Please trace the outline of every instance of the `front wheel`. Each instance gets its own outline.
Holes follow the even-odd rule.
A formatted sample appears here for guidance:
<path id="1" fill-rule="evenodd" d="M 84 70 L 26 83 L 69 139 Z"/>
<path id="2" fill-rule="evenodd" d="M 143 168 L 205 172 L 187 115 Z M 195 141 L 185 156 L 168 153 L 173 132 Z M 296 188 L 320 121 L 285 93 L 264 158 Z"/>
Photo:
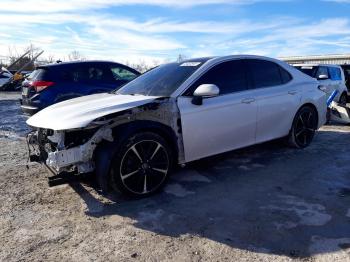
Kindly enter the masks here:
<path id="1" fill-rule="evenodd" d="M 309 106 L 304 106 L 299 110 L 295 116 L 289 136 L 289 145 L 296 148 L 304 148 L 310 145 L 314 137 L 317 128 L 318 120 L 317 111 L 313 108 Z"/>
<path id="2" fill-rule="evenodd" d="M 122 144 L 112 160 L 111 177 L 113 188 L 125 194 L 133 196 L 144 197 L 156 192 L 165 184 L 171 167 L 172 159 L 171 151 L 166 141 L 160 136 L 154 133 L 148 132 L 144 132 L 131 136 Z"/>

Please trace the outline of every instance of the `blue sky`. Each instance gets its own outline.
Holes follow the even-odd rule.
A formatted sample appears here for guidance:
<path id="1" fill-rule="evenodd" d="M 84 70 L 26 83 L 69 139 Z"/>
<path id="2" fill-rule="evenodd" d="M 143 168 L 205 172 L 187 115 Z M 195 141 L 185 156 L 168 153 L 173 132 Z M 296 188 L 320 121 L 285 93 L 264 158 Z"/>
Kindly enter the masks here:
<path id="1" fill-rule="evenodd" d="M 75 49 L 89 59 L 101 59 L 136 62 L 142 60 L 146 62 L 173 60 L 180 54 L 190 57 L 237 54 L 257 54 L 275 57 L 297 55 L 350 53 L 350 0 L 269 0 L 170 0 L 166 1 L 156 0 L 69 0 L 65 1 L 45 0 L 2 0 L 0 6 L 0 55 L 7 55 L 9 46 L 20 51 L 31 43 L 45 50 L 45 56 L 52 55 L 56 59 L 65 59 L 68 53 Z"/>

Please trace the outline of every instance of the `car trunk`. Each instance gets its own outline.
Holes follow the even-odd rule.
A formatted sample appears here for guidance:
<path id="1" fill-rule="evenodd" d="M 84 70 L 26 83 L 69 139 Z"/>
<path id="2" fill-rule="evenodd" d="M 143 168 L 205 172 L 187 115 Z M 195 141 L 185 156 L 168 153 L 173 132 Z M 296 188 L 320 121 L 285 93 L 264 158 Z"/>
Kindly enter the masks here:
<path id="1" fill-rule="evenodd" d="M 27 100 L 39 92 L 43 90 L 47 87 L 53 84 L 49 77 L 49 69 L 46 67 L 38 67 L 37 69 L 33 71 L 30 75 L 22 84 L 22 100 L 25 104 Z"/>

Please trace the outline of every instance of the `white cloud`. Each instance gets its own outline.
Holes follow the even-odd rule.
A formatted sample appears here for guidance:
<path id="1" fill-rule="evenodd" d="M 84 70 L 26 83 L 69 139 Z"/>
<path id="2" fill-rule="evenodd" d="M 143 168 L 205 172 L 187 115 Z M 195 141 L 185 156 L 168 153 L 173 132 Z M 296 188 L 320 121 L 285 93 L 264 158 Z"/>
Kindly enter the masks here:
<path id="1" fill-rule="evenodd" d="M 138 5 L 148 5 L 168 7 L 188 8 L 189 7 L 204 5 L 224 4 L 233 5 L 244 5 L 253 4 L 259 2 L 285 2 L 290 0 L 187 0 L 183 1 L 175 0 L 71 0 L 67 1 L 55 0 L 16 0 L 15 5 L 13 0 L 1 0 L 0 11 L 9 12 L 20 12 L 25 13 L 30 12 L 39 13 L 62 12 L 81 10 L 88 10 L 106 8 L 113 6 Z"/>
<path id="2" fill-rule="evenodd" d="M 268 19 L 258 21 L 246 19 L 239 19 L 232 17 L 231 21 L 210 21 L 203 18 L 199 20 L 180 18 L 172 19 L 165 17 L 139 18 L 131 16 L 125 17 L 100 10 L 113 5 L 140 4 L 177 7 L 187 7 L 198 5 L 223 3 L 228 4 L 250 4 L 263 1 L 259 0 L 244 1 L 240 0 L 233 1 L 225 0 L 190 0 L 186 1 L 136 0 L 125 1 L 119 0 L 94 0 L 50 1 L 18 0 L 15 5 L 10 0 L 3 0 L 0 7 L 1 16 L 0 33 L 1 40 L 0 51 L 1 55 L 7 54 L 8 46 L 16 45 L 19 49 L 26 47 L 30 42 L 44 49 L 46 54 L 54 54 L 56 58 L 63 58 L 73 50 L 77 50 L 90 59 L 102 59 L 123 61 L 128 60 L 134 61 L 141 59 L 146 61 L 161 60 L 167 58 L 174 59 L 180 53 L 190 57 L 194 56 L 223 55 L 237 53 L 247 53 L 273 56 L 307 54 L 313 54 L 330 50 L 334 53 L 349 48 L 350 26 L 349 18 L 326 19 L 312 22 L 307 20 L 290 17 L 279 17 L 273 16 Z M 16 8 L 21 4 L 22 8 Z"/>

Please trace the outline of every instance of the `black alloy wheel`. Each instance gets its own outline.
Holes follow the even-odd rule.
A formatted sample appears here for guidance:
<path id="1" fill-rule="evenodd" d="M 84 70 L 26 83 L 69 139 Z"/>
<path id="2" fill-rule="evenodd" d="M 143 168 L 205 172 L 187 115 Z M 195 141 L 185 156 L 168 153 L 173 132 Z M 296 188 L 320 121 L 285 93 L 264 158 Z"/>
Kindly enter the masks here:
<path id="1" fill-rule="evenodd" d="M 290 142 L 292 146 L 300 148 L 304 148 L 310 145 L 314 137 L 317 128 L 318 120 L 317 112 L 311 107 L 305 106 L 299 110 L 294 119 L 292 128 L 290 136 Z"/>
<path id="2" fill-rule="evenodd" d="M 153 133 L 141 133 L 129 139 L 124 147 L 122 148 L 116 163 L 112 169 L 112 177 L 118 190 L 124 193 L 135 196 L 146 196 L 155 192 L 163 186 L 168 176 L 171 165 L 171 152 L 165 140 Z"/>

